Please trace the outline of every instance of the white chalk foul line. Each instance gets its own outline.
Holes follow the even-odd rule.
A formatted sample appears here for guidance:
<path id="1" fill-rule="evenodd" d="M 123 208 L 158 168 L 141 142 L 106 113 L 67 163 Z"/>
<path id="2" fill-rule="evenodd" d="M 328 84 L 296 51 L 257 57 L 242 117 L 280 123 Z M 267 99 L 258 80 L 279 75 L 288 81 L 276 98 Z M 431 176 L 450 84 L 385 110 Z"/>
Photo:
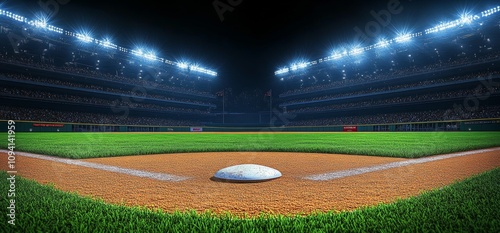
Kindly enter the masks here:
<path id="1" fill-rule="evenodd" d="M 448 154 L 430 157 L 421 158 L 389 163 L 385 164 L 346 170 L 339 171 L 327 173 L 312 175 L 303 178 L 316 181 L 323 181 L 335 179 L 367 173 L 372 172 L 390 169 L 400 167 L 429 162 L 445 159 L 456 157 L 469 155 L 488 152 L 500 150 L 500 148 L 494 148 L 490 149 L 486 149 L 471 151 Z"/>
<path id="2" fill-rule="evenodd" d="M 117 167 L 118 166 L 105 165 L 96 163 L 88 162 L 77 160 L 53 157 L 49 156 L 30 153 L 22 152 L 16 152 L 16 155 L 45 160 L 67 164 L 85 167 L 107 171 L 112 172 L 125 174 L 134 176 L 141 177 L 149 178 L 164 181 L 171 181 L 176 182 L 185 180 L 190 178 L 188 177 L 180 176 L 162 173 L 150 172 L 132 169 Z M 4 150 L 0 150 L 0 152 L 8 153 L 8 151 Z"/>

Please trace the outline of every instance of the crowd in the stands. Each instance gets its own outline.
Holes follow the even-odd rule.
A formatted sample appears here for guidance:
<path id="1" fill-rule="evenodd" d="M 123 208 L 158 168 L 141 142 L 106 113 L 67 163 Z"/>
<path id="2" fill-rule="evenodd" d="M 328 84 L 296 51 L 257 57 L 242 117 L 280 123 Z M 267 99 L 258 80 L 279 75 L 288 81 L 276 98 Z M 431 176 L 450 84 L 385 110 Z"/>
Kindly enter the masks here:
<path id="1" fill-rule="evenodd" d="M 76 75 L 80 75 L 84 77 L 94 78 L 99 79 L 118 82 L 119 83 L 125 83 L 138 86 L 147 87 L 154 87 L 161 90 L 180 93 L 188 93 L 208 97 L 213 97 L 212 93 L 194 88 L 181 87 L 172 85 L 167 85 L 162 82 L 158 82 L 154 80 L 148 80 L 129 77 L 126 77 L 120 74 L 114 73 L 116 74 L 107 73 L 88 67 L 80 67 L 72 65 L 56 66 L 48 62 L 40 62 L 35 60 L 28 56 L 20 54 L 4 54 L 0 53 L 0 62 L 26 66 L 50 71 L 64 73 L 75 76 Z"/>
<path id="2" fill-rule="evenodd" d="M 305 93 L 324 90 L 341 87 L 346 87 L 376 81 L 386 80 L 386 81 L 403 78 L 419 74 L 432 73 L 466 65 L 481 63 L 498 60 L 500 57 L 500 51 L 494 52 L 475 57 L 465 57 L 457 59 L 452 59 L 451 61 L 420 66 L 412 66 L 384 72 L 373 74 L 354 76 L 347 79 L 341 79 L 333 81 L 327 84 L 308 86 L 296 89 L 292 89 L 284 92 L 279 95 L 281 97 L 285 97 Z"/>
<path id="3" fill-rule="evenodd" d="M 499 62 L 500 51 L 470 57 L 463 57 L 433 64 L 406 67 L 374 73 L 353 74 L 347 79 L 338 79 L 326 84 L 308 86 L 283 92 L 278 96 L 286 100 L 280 105 L 288 105 L 285 111 L 290 114 L 300 114 L 313 113 L 310 120 L 293 120 L 286 126 L 311 126 L 381 124 L 477 119 L 500 118 L 500 105 L 480 102 L 473 108 L 457 111 L 456 106 L 452 104 L 447 108 L 434 106 L 426 111 L 407 111 L 412 103 L 443 103 L 448 100 L 452 103 L 463 102 L 471 97 L 484 101 L 492 96 L 497 99 L 500 95 L 499 75 L 498 64 L 490 70 L 477 71 L 460 75 L 442 76 L 404 83 L 373 86 L 361 89 L 349 89 L 357 85 L 381 81 L 390 82 L 403 79 L 416 75 L 432 75 L 442 71 L 444 73 L 453 68 L 461 69 L 467 65 Z M 81 108 L 77 111 L 48 109 L 41 105 L 37 107 L 17 106 L 0 103 L 0 119 L 31 121 L 148 126 L 200 126 L 201 122 L 183 119 L 180 113 L 193 113 L 199 115 L 199 119 L 204 119 L 211 115 L 212 107 L 198 105 L 214 105 L 218 100 L 213 93 L 201 89 L 169 85 L 165 82 L 124 76 L 123 74 L 102 72 L 97 69 L 69 64 L 58 67 L 51 62 L 40 62 L 27 55 L 2 53 L 0 57 L 0 65 L 15 65 L 21 70 L 26 67 L 50 71 L 55 77 L 35 75 L 26 72 L 0 71 L 0 78 L 21 81 L 27 81 L 70 88 L 83 89 L 83 92 L 65 92 L 47 88 L 37 88 L 27 85 L 23 87 L 14 85 L 0 86 L 0 96 L 12 99 L 35 101 L 46 101 L 57 104 L 76 104 Z M 247 110 L 255 112 L 272 105 L 272 94 L 261 90 L 240 95 L 233 94 L 231 90 L 225 90 L 223 103 L 226 109 L 242 111 Z M 495 78 L 494 85 L 487 86 L 471 83 L 446 89 L 428 89 L 418 92 L 407 92 L 408 89 L 429 87 L 463 81 L 480 80 L 477 78 Z M 154 87 L 149 91 L 138 91 L 133 88 L 124 88 L 124 85 L 108 86 L 83 81 L 79 79 L 103 80 L 140 87 Z M 405 110 L 398 111 L 394 108 L 386 113 L 371 110 L 384 106 L 395 107 L 404 106 Z M 297 95 L 331 89 L 331 93 L 303 98 Z M 332 113 L 331 117 L 313 118 L 315 113 Z M 147 116 L 141 116 L 139 111 L 132 113 L 128 110 L 148 110 Z M 394 95 L 378 95 L 384 92 L 399 92 Z M 108 109 L 98 114 L 96 109 Z M 185 97 L 181 93 L 192 95 L 193 98 Z M 369 98 L 358 98 L 366 94 Z M 351 113 L 342 115 L 345 111 Z"/>
<path id="4" fill-rule="evenodd" d="M 459 110 L 452 107 L 446 109 L 412 112 L 402 112 L 378 114 L 369 114 L 360 116 L 338 117 L 305 120 L 293 121 L 287 126 L 316 126 L 339 125 L 351 125 L 374 124 L 406 123 L 415 122 L 443 121 L 458 120 L 477 119 L 500 118 L 500 105 L 481 106 L 476 109 L 471 109 L 468 111 L 463 109 Z"/>
<path id="5" fill-rule="evenodd" d="M 5 77 L 9 79 L 24 80 L 34 82 L 41 84 L 53 84 L 59 86 L 75 88 L 88 89 L 90 95 L 96 92 L 102 93 L 115 94 L 127 96 L 131 98 L 144 98 L 162 100 L 179 102 L 183 102 L 187 104 L 198 104 L 209 105 L 213 104 L 207 101 L 202 101 L 193 99 L 170 96 L 164 95 L 154 94 L 144 88 L 136 90 L 131 88 L 125 89 L 106 87 L 99 85 L 78 83 L 78 80 L 65 81 L 24 74 L 5 73 L 7 74 L 0 74 L 0 77 Z"/>
<path id="6" fill-rule="evenodd" d="M 337 110 L 343 110 L 355 108 L 372 107 L 399 104 L 408 104 L 420 102 L 450 100 L 460 98 L 464 99 L 468 97 L 485 98 L 494 95 L 500 94 L 500 86 L 494 86 L 488 87 L 478 86 L 475 88 L 464 88 L 450 91 L 428 92 L 421 94 L 402 95 L 395 97 L 376 99 L 371 99 L 358 101 L 354 100 L 344 103 L 314 106 L 310 106 L 291 109 L 287 109 L 289 113 L 312 112 L 332 111 Z"/>
<path id="7" fill-rule="evenodd" d="M 126 112 L 122 112 L 115 114 L 105 114 L 85 112 L 69 111 L 61 111 L 39 108 L 11 107 L 13 106 L 0 106 L 0 119 L 20 120 L 27 121 L 55 122 L 70 123 L 80 123 L 103 124 L 130 125 L 162 126 L 188 126 L 199 125 L 200 123 L 196 121 L 173 119 L 166 115 L 162 115 L 162 117 L 139 117 L 126 114 Z"/>
<path id="8" fill-rule="evenodd" d="M 395 91 L 402 92 L 406 91 L 407 89 L 432 87 L 434 86 L 447 84 L 459 81 L 463 81 L 467 80 L 472 81 L 477 81 L 482 79 L 486 79 L 498 76 L 500 73 L 500 71 L 496 70 L 490 71 L 484 71 L 472 73 L 464 75 L 425 80 L 402 84 L 382 86 L 383 87 L 366 87 L 362 89 L 354 91 L 350 91 L 347 88 L 345 92 L 340 88 L 331 92 L 337 92 L 334 94 L 326 94 L 313 97 L 309 98 L 301 98 L 283 102 L 282 105 L 290 105 L 300 103 L 319 101 L 328 100 L 333 100 L 338 98 L 347 97 L 353 97 L 361 95 L 371 94 L 376 93 Z"/>
<path id="9" fill-rule="evenodd" d="M 97 106 L 112 108 L 117 109 L 115 108 L 126 107 L 132 109 L 154 110 L 172 112 L 178 112 L 201 113 L 199 114 L 209 113 L 209 108 L 200 109 L 196 108 L 189 108 L 177 107 L 166 105 L 148 103 L 144 103 L 142 99 L 126 98 L 121 98 L 109 99 L 87 96 L 83 96 L 72 94 L 55 93 L 55 92 L 40 90 L 34 90 L 27 88 L 22 88 L 0 87 L 0 94 L 2 95 L 11 97 L 28 98 L 39 100 L 46 100 L 52 103 L 56 103 L 89 104 Z"/>

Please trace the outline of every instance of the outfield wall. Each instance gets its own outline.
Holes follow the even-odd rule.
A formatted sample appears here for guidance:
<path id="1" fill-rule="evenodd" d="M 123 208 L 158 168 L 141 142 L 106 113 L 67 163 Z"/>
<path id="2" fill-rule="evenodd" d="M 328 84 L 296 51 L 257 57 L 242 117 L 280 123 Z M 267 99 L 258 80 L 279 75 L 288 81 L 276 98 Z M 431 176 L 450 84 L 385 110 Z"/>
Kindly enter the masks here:
<path id="1" fill-rule="evenodd" d="M 500 131 L 500 118 L 494 119 L 461 120 L 453 121 L 430 122 L 408 123 L 386 124 L 362 125 L 330 126 L 306 126 L 284 127 L 216 127 L 194 126 L 190 127 L 186 126 L 136 126 L 92 124 L 51 122 L 15 121 L 15 131 L 18 132 L 194 132 L 289 132 L 397 132 L 448 131 Z M 0 120 L 0 131 L 6 132 L 9 124 L 7 120 Z"/>

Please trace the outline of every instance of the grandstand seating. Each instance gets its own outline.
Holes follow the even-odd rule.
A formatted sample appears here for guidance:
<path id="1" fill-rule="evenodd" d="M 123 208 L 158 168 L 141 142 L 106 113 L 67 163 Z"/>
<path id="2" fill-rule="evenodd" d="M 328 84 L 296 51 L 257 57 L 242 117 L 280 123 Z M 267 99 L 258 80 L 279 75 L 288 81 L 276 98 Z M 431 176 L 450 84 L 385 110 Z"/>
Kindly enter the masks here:
<path id="1" fill-rule="evenodd" d="M 212 79 L 184 70 L 145 59 L 110 53 L 96 48 L 85 48 L 77 43 L 67 43 L 62 36 L 58 40 L 38 35 L 29 35 L 14 49 L 9 38 L 14 31 L 24 30 L 22 25 L 15 24 L 2 17 L 0 21 L 1 30 L 0 37 L 2 44 L 0 51 L 0 79 L 1 119 L 61 122 L 144 125 L 198 125 L 204 120 L 209 121 L 213 116 L 212 111 L 217 108 L 217 99 L 212 90 Z"/>
<path id="2" fill-rule="evenodd" d="M 449 122 L 456 120 L 487 119 L 500 118 L 500 50 L 498 21 L 492 20 L 482 22 L 480 26 L 459 28 L 452 33 L 414 38 L 411 42 L 394 44 L 337 59 L 322 60 L 313 66 L 278 75 L 279 82 L 273 87 L 274 93 L 279 93 L 272 106 L 267 106 L 262 90 L 238 95 L 228 90 L 225 94 L 228 108 L 239 112 L 222 112 L 223 107 L 214 84 L 214 79 L 181 67 L 125 53 L 79 42 L 65 33 L 52 35 L 32 29 L 5 17 L 0 17 L 0 119 L 110 125 L 103 131 L 117 131 L 116 125 L 136 125 L 131 129 L 139 131 L 151 126 L 332 126 L 372 124 L 380 125 L 373 129 L 387 130 L 386 124 L 421 122 L 444 122 L 437 128 L 445 130 L 454 130 L 457 126 Z M 13 46 L 11 38 L 13 34 L 23 35 L 23 39 Z M 422 130 L 437 130 L 436 125 L 427 127 L 423 124 Z M 258 107 L 241 109 L 246 104 L 251 102 Z M 87 126 L 77 126 L 73 130 L 88 130 Z M 402 124 L 398 130 L 406 130 Z"/>
<path id="3" fill-rule="evenodd" d="M 497 42 L 500 32 L 496 21 L 492 21 L 476 29 L 462 29 L 455 34 L 444 35 L 439 38 L 418 38 L 407 44 L 396 45 L 392 48 L 375 50 L 336 61 L 324 62 L 313 67 L 281 75 L 280 90 L 278 105 L 281 110 L 296 117 L 290 122 L 289 126 L 341 125 L 380 124 L 393 123 L 462 120 L 500 117 L 500 49 Z"/>

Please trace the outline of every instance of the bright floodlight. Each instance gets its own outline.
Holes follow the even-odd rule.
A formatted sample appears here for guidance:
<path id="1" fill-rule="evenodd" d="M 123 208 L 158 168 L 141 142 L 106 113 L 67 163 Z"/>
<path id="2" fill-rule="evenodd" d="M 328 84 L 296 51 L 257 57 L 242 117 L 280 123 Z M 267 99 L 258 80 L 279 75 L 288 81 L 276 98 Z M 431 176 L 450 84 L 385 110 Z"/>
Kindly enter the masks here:
<path id="1" fill-rule="evenodd" d="M 205 74 L 207 74 L 213 76 L 217 76 L 217 73 L 213 71 L 207 69 L 199 66 L 197 65 L 193 65 L 189 66 L 189 68 L 191 71 L 199 72 Z"/>
<path id="2" fill-rule="evenodd" d="M 195 71 L 205 73 L 206 71 L 207 70 L 197 65 L 190 65 L 189 68 L 191 71 Z"/>
<path id="3" fill-rule="evenodd" d="M 463 24 L 468 24 L 472 23 L 473 19 L 473 16 L 468 14 L 464 14 L 460 16 L 460 22 Z"/>
<path id="4" fill-rule="evenodd" d="M 45 18 L 40 18 L 40 19 L 33 21 L 33 25 L 36 27 L 45 28 L 47 27 L 47 22 Z"/>
<path id="5" fill-rule="evenodd" d="M 112 43 L 109 39 L 98 40 L 92 37 L 88 31 L 84 30 L 80 30 L 80 32 L 74 32 L 68 31 L 58 27 L 53 26 L 48 24 L 48 18 L 42 15 L 38 16 L 36 20 L 30 20 L 24 17 L 2 9 L 0 7 L 0 16 L 4 16 L 11 19 L 30 25 L 31 27 L 42 28 L 47 31 L 50 31 L 66 35 L 72 37 L 76 38 L 81 41 L 87 43 L 93 43 L 102 47 L 107 48 L 115 49 L 121 52 L 138 56 L 146 59 L 159 61 L 159 62 L 171 65 L 176 65 L 180 68 L 185 69 L 189 68 L 189 65 L 185 63 L 179 63 L 175 62 L 162 58 L 158 57 L 154 52 L 145 52 L 141 49 L 130 49 L 122 47 Z M 195 71 L 213 76 L 217 76 L 219 74 L 216 72 L 202 67 L 196 66 L 192 66 L 191 69 Z"/>
<path id="6" fill-rule="evenodd" d="M 177 66 L 182 69 L 186 69 L 190 66 L 188 64 L 184 62 L 179 62 L 181 63 L 177 63 Z"/>
<path id="7" fill-rule="evenodd" d="M 293 71 L 295 71 L 299 69 L 303 69 L 307 67 L 308 65 L 308 63 L 304 62 L 298 62 L 300 63 L 295 63 L 290 66 L 290 70 Z"/>
<path id="8" fill-rule="evenodd" d="M 146 59 L 152 60 L 156 60 L 157 59 L 156 55 L 152 52 L 150 52 L 143 55 Z"/>
<path id="9" fill-rule="evenodd" d="M 103 47 L 108 48 L 117 49 L 118 46 L 116 44 L 112 43 L 110 39 L 108 38 L 103 39 L 105 40 L 100 41 L 100 43 Z"/>
<path id="10" fill-rule="evenodd" d="M 131 50 L 131 53 L 134 55 L 139 56 L 143 56 L 144 52 L 143 53 L 142 49 L 137 49 L 135 50 Z"/>
<path id="11" fill-rule="evenodd" d="M 389 46 L 389 42 L 387 40 L 383 39 L 381 40 L 376 44 L 373 46 L 376 48 L 384 48 L 388 46 Z"/>
<path id="12" fill-rule="evenodd" d="M 454 21 L 441 23 L 432 28 L 426 29 L 425 32 L 427 34 L 440 32 L 446 30 L 450 28 L 453 28 L 459 26 L 459 22 L 462 20 L 456 20 Z"/>
<path id="13" fill-rule="evenodd" d="M 47 25 L 47 30 L 59 33 L 60 34 L 62 34 L 64 31 L 62 28 L 56 27 L 52 25 Z"/>
<path id="14" fill-rule="evenodd" d="M 335 52 L 334 52 L 332 56 L 332 58 L 336 60 L 339 59 L 343 57 L 341 53 Z"/>
<path id="15" fill-rule="evenodd" d="M 76 32 L 75 37 L 84 42 L 88 43 L 93 41 L 94 40 L 88 33 L 84 32 L 82 33 L 77 33 Z"/>
<path id="16" fill-rule="evenodd" d="M 412 38 L 411 34 L 406 33 L 408 34 L 403 34 L 398 36 L 398 37 L 395 38 L 395 41 L 399 43 L 402 43 L 410 41 L 411 37 Z"/>
<path id="17" fill-rule="evenodd" d="M 35 14 L 35 20 L 31 20 L 27 23 L 38 28 L 47 28 L 48 24 L 47 22 L 48 22 L 50 18 L 46 15 L 40 12 L 40 13 Z"/>
<path id="18" fill-rule="evenodd" d="M 35 17 L 38 19 L 28 21 L 25 19 L 29 25 L 34 26 L 34 27 L 44 29 L 48 31 L 56 32 L 62 34 L 64 30 L 61 28 L 56 27 L 52 25 L 49 25 L 48 22 L 49 17 L 43 14 L 39 14 Z M 1 13 L 0 13 L 1 16 L 3 14 Z"/>
<path id="19" fill-rule="evenodd" d="M 184 70 L 188 70 L 192 72 L 196 72 L 209 75 L 214 77 L 218 75 L 218 73 L 214 71 L 210 70 L 195 64 L 190 64 L 186 62 L 176 62 L 175 65 L 179 68 Z"/>
<path id="20" fill-rule="evenodd" d="M 302 69 L 307 67 L 308 65 L 308 64 L 304 62 L 300 62 L 302 63 L 297 64 L 298 68 L 301 68 Z"/>
<path id="21" fill-rule="evenodd" d="M 5 15 L 7 17 L 20 22 L 26 22 L 27 20 L 28 19 L 24 17 L 13 13 L 5 10 L 0 10 L 0 15 Z"/>
<path id="22" fill-rule="evenodd" d="M 363 53 L 364 51 L 364 49 L 360 47 L 356 47 L 352 49 L 349 53 L 351 55 L 358 55 Z"/>
<path id="23" fill-rule="evenodd" d="M 291 70 L 288 68 L 282 68 L 278 70 L 275 72 L 275 75 L 278 75 L 287 73 Z"/>
<path id="24" fill-rule="evenodd" d="M 151 60 L 155 60 L 157 59 L 156 55 L 152 52 L 145 53 L 142 49 L 138 49 L 134 50 L 131 50 L 131 53 L 134 55 L 145 58 Z"/>
<path id="25" fill-rule="evenodd" d="M 443 22 L 439 24 L 432 28 L 426 29 L 424 34 L 428 34 L 435 33 L 443 31 L 454 28 L 461 27 L 465 25 L 469 25 L 480 18 L 478 15 L 473 15 L 469 12 L 467 11 L 463 11 L 463 12 L 459 14 L 459 18 L 453 21 L 445 22 Z"/>
<path id="26" fill-rule="evenodd" d="M 497 7 L 489 9 L 485 11 L 481 12 L 481 16 L 483 17 L 487 17 L 498 12 L 500 12 L 500 6 L 497 6 Z"/>
<path id="27" fill-rule="evenodd" d="M 343 52 L 333 52 L 331 56 L 307 63 L 307 67 L 312 66 L 321 63 L 324 61 L 335 60 L 340 59 L 349 55 L 356 55 L 369 50 L 377 48 L 384 48 L 389 46 L 395 43 L 405 43 L 411 41 L 412 38 L 417 38 L 422 36 L 426 34 L 436 33 L 456 28 L 460 28 L 466 25 L 474 26 L 474 22 L 478 22 L 479 26 L 484 24 L 479 20 L 500 12 L 500 6 L 495 7 L 475 14 L 473 12 L 466 10 L 462 11 L 453 21 L 442 22 L 437 25 L 433 27 L 420 32 L 413 33 L 409 33 L 408 30 L 399 31 L 399 32 L 395 38 L 388 40 L 380 40 L 378 43 L 360 48 L 356 48 L 352 49 L 348 52 L 347 50 L 343 50 Z M 290 69 L 292 71 L 300 69 L 299 64 L 293 64 L 289 69 L 289 70 L 281 69 L 275 72 L 275 75 L 287 73 Z"/>

